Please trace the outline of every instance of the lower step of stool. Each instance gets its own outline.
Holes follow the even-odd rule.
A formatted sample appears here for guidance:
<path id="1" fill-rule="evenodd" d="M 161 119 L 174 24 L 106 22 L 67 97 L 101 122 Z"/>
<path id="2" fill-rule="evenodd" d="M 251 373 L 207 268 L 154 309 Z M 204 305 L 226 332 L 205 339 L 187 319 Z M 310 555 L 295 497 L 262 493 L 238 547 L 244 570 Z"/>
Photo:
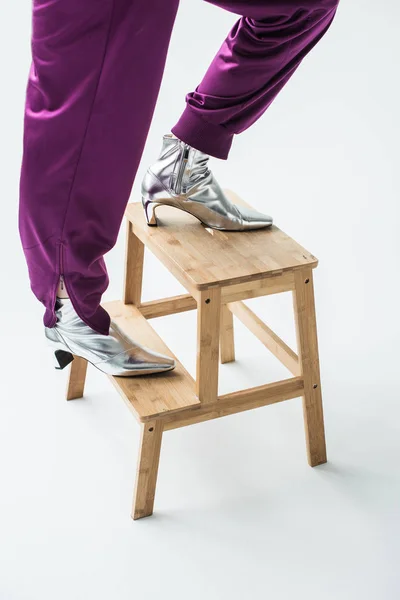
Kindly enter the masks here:
<path id="1" fill-rule="evenodd" d="M 200 404 L 195 392 L 195 384 L 193 379 L 176 357 L 172 353 L 147 320 L 134 305 L 126 305 L 120 301 L 104 303 L 103 306 L 122 330 L 137 342 L 156 351 L 173 357 L 176 361 L 176 368 L 172 371 L 158 375 L 131 377 L 110 377 L 114 385 L 140 422 L 145 422 L 153 420 L 161 416 L 183 410 Z"/>
<path id="2" fill-rule="evenodd" d="M 146 423 L 162 419 L 164 430 L 171 429 L 209 420 L 299 397 L 304 393 L 304 379 L 299 376 L 219 396 L 215 403 L 201 404 L 195 394 L 195 381 L 175 357 L 177 366 L 173 371 L 163 374 L 128 378 L 120 377 L 109 377 L 139 421 Z M 157 351 L 173 356 L 171 352 L 146 319 L 134 305 L 126 305 L 119 301 L 103 305 L 121 329 L 138 342 Z"/>

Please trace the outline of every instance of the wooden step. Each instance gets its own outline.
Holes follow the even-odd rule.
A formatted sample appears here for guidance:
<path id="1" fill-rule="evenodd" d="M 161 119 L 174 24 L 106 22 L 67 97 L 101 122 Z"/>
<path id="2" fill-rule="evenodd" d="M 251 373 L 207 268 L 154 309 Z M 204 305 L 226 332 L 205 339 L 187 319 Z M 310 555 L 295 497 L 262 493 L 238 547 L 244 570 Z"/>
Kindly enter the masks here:
<path id="1" fill-rule="evenodd" d="M 109 376 L 112 382 L 140 422 L 145 422 L 199 405 L 199 401 L 195 393 L 195 385 L 194 380 L 161 339 L 146 319 L 134 305 L 125 305 L 120 301 L 103 303 L 103 306 L 122 330 L 137 342 L 156 351 L 175 358 L 177 366 L 173 371 L 154 375 L 131 377 L 117 377 Z"/>
<path id="2" fill-rule="evenodd" d="M 218 396 L 214 403 L 201 404 L 195 394 L 195 383 L 193 379 L 150 325 L 147 320 L 134 305 L 125 305 L 120 301 L 104 303 L 102 306 L 107 310 L 114 321 L 131 337 L 143 345 L 175 358 L 177 366 L 174 370 L 163 374 L 132 377 L 109 377 L 137 419 L 143 423 L 152 422 L 161 418 L 165 430 L 174 429 L 193 423 L 197 423 L 299 397 L 304 390 L 304 379 L 300 376 Z"/>
<path id="3" fill-rule="evenodd" d="M 222 232 L 209 229 L 203 226 L 199 220 L 181 210 L 166 206 L 159 207 L 156 212 L 159 226 L 150 228 L 146 223 L 141 203 L 129 203 L 126 210 L 126 216 L 130 220 L 133 232 L 162 262 L 188 290 L 200 290 L 253 281 L 309 266 L 313 268 L 317 266 L 318 260 L 295 241 L 275 226 L 260 230 L 245 232 Z M 244 203 L 232 192 L 225 190 L 230 199 L 237 204 Z"/>

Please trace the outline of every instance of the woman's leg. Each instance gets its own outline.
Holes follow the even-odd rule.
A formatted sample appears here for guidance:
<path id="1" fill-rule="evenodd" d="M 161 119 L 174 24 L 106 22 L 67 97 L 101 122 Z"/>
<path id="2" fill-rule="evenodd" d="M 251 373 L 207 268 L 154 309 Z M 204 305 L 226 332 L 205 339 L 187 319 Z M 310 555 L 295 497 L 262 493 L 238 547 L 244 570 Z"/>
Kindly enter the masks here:
<path id="1" fill-rule="evenodd" d="M 26 101 L 23 160 L 21 174 L 19 224 L 21 239 L 27 261 L 32 290 L 46 308 L 44 322 L 49 328 L 55 324 L 55 298 L 60 275 L 64 276 L 65 286 L 78 315 L 97 332 L 108 334 L 110 317 L 99 305 L 108 281 L 103 256 L 115 243 L 148 132 L 160 86 L 171 33 L 179 0 L 34 0 L 32 42 L 33 61 L 29 77 Z"/>
<path id="2" fill-rule="evenodd" d="M 336 11 L 338 0 L 205 0 L 213 4 L 243 16 L 235 25 L 222 45 L 199 86 L 186 97 L 187 105 L 179 121 L 172 129 L 172 133 L 191 146 L 207 154 L 223 159 L 227 158 L 234 135 L 250 127 L 265 111 L 308 53 L 329 28 Z"/>
<path id="3" fill-rule="evenodd" d="M 108 334 L 109 316 L 99 305 L 108 281 L 103 256 L 115 243 L 149 128 L 164 68 L 169 41 L 179 0 L 46 0 L 34 0 L 32 47 L 33 59 L 27 90 L 19 220 L 21 238 L 28 265 L 32 290 L 46 308 L 44 322 L 49 328 L 55 324 L 55 297 L 61 274 L 78 315 L 97 332 Z M 306 54 L 328 28 L 336 8 L 337 0 L 304 0 L 300 4 L 286 0 L 207 0 L 244 16 L 234 27 L 197 90 L 188 96 L 187 109 L 173 131 L 179 138 L 209 154 L 226 158 L 234 134 L 244 130 L 262 114 Z"/>

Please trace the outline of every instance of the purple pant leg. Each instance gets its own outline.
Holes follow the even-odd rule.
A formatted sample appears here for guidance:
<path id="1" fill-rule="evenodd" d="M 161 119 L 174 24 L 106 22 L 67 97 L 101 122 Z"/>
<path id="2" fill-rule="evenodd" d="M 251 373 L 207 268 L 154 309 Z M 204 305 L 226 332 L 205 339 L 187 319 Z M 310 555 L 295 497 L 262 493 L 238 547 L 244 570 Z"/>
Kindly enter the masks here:
<path id="1" fill-rule="evenodd" d="M 186 97 L 186 108 L 172 131 L 179 138 L 190 145 L 208 154 L 223 159 L 227 159 L 234 135 L 248 128 L 263 114 L 304 58 L 329 28 L 336 11 L 338 0 L 205 0 L 210 3 L 243 16 L 235 25 L 222 45 L 199 86 Z"/>
<path id="2" fill-rule="evenodd" d="M 32 48 L 33 60 L 27 90 L 19 219 L 20 234 L 28 266 L 32 290 L 46 308 L 44 322 L 48 327 L 55 324 L 54 301 L 60 274 L 64 275 L 66 286 L 75 308 L 82 319 L 100 333 L 108 334 L 109 316 L 99 305 L 108 281 L 103 256 L 115 243 L 149 128 L 159 89 L 179 0 L 34 0 Z M 199 87 L 187 97 L 188 107 L 173 131 L 178 137 L 209 154 L 226 158 L 234 135 L 250 126 L 265 110 L 307 53 L 328 28 L 336 9 L 337 0 L 303 0 L 299 3 L 287 0 L 206 0 L 244 16 L 236 25 L 224 43 Z"/>
<path id="3" fill-rule="evenodd" d="M 33 0 L 32 62 L 27 89 L 24 137 L 24 148 L 20 186 L 19 228 L 33 292 L 45 306 L 44 324 L 51 327 L 55 324 L 54 302 L 60 274 L 64 275 L 66 288 L 79 316 L 94 329 L 104 334 L 108 334 L 110 317 L 100 306 L 101 295 L 109 284 L 103 256 L 115 243 L 146 139 L 159 90 L 172 29 L 179 0 Z"/>

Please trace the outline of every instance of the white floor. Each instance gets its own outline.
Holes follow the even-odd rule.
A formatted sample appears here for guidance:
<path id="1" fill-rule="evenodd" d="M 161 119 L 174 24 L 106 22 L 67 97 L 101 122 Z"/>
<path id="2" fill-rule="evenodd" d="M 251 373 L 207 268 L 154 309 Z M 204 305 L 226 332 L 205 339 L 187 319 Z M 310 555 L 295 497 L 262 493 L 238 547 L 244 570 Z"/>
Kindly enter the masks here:
<path id="1" fill-rule="evenodd" d="M 1 39 L 13 56 L 14 77 L 9 79 L 8 94 L 1 98 L 2 164 L 8 164 L 0 179 L 3 221 L 1 234 L 0 453 L 0 600 L 106 600 L 112 599 L 235 600 L 263 597 L 275 600 L 398 600 L 400 593 L 400 448 L 398 276 L 399 237 L 398 168 L 397 65 L 400 51 L 395 33 L 400 11 L 396 3 L 344 2 L 333 29 L 262 121 L 238 139 L 228 163 L 213 162 L 222 184 L 235 189 L 259 209 L 273 213 L 277 224 L 321 259 L 315 276 L 322 376 L 329 463 L 314 469 L 307 466 L 300 399 L 164 434 L 154 517 L 133 523 L 130 513 L 140 429 L 106 377 L 90 369 L 85 400 L 68 403 L 63 399 L 67 373 L 54 371 L 42 334 L 42 306 L 32 297 L 16 228 L 22 97 L 28 60 L 29 2 L 24 0 L 25 17 L 21 17 L 21 4 L 2 6 Z M 211 57 L 233 18 L 210 6 L 183 2 L 163 87 L 140 173 L 158 150 L 160 138 L 180 112 L 184 90 L 194 87 L 210 56 L 181 53 L 190 41 L 187 23 L 213 16 L 206 29 Z M 221 393 L 286 377 L 286 372 L 238 322 L 236 332 L 238 362 L 221 367 Z M 154 324 L 192 374 L 195 368 L 195 314 L 160 319 Z M 295 343 L 290 296 L 251 301 L 249 305 L 291 344 Z M 182 292 L 180 288 L 150 255 L 146 258 L 145 299 Z M 124 231 L 118 245 L 107 257 L 112 281 L 105 300 L 121 297 Z M 0 52 L 3 77 L 12 73 L 4 51 Z M 260 194 L 260 180 L 269 180 Z M 138 199 L 138 178 L 132 199 Z M 260 173 L 248 182 L 247 173 Z"/>
<path id="2" fill-rule="evenodd" d="M 1 474 L 0 519 L 0 600 L 44 599 L 129 598 L 244 598 L 265 594 L 280 599 L 300 598 L 397 599 L 400 590 L 398 570 L 400 522 L 399 411 L 394 382 L 374 371 L 372 358 L 362 367 L 363 350 L 340 344 L 329 332 L 328 309 L 321 303 L 321 351 L 329 463 L 312 470 L 306 463 L 300 399 L 165 434 L 154 517 L 136 522 L 130 520 L 130 509 L 140 429 L 106 377 L 90 369 L 85 400 L 68 403 L 63 400 L 66 374 L 53 371 L 38 323 L 24 331 L 20 324 L 25 315 L 14 314 L 14 329 L 7 318 L 7 351 L 3 358 L 0 434 Z M 221 391 L 226 392 L 286 376 L 282 367 L 237 323 L 237 364 L 222 366 Z M 160 319 L 157 327 L 190 370 L 194 371 L 195 323 L 193 314 Z M 251 302 L 260 315 L 271 318 L 289 341 L 293 341 L 289 298 Z"/>

